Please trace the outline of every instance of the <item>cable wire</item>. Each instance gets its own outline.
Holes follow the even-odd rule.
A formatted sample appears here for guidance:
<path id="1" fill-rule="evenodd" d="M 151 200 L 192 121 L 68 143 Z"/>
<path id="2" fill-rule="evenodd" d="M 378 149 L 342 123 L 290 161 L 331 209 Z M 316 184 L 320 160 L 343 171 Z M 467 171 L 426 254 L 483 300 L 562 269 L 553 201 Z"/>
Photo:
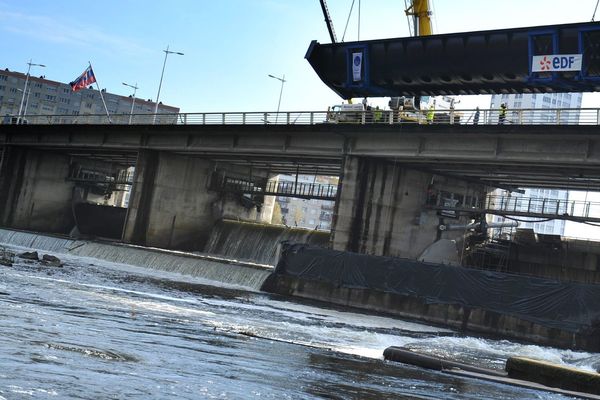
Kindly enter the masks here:
<path id="1" fill-rule="evenodd" d="M 439 32 L 437 21 L 437 13 L 434 0 L 429 0 L 431 1 L 432 9 L 432 18 L 434 22 L 435 27 L 435 31 L 432 33 L 438 34 Z"/>
<path id="2" fill-rule="evenodd" d="M 352 14 L 353 7 L 355 2 L 355 0 L 353 0 L 351 6 L 349 13 L 344 30 L 344 32 L 342 38 L 342 42 L 344 42 L 345 35 L 346 33 L 350 18 Z"/>
<path id="3" fill-rule="evenodd" d="M 358 39 L 356 40 L 360 41 L 360 33 L 361 15 L 361 0 L 359 0 L 358 3 Z"/>
<path id="4" fill-rule="evenodd" d="M 404 0 L 404 6 L 405 4 L 404 10 L 405 8 L 405 14 L 407 19 L 407 23 L 409 31 L 409 36 L 413 36 L 413 29 L 411 25 L 411 19 L 407 12 L 406 12 L 408 9 L 407 0 Z"/>
<path id="5" fill-rule="evenodd" d="M 600 0 L 597 0 L 597 1 L 594 11 L 591 21 L 594 22 L 597 9 L 598 9 L 598 6 L 600 2 Z"/>

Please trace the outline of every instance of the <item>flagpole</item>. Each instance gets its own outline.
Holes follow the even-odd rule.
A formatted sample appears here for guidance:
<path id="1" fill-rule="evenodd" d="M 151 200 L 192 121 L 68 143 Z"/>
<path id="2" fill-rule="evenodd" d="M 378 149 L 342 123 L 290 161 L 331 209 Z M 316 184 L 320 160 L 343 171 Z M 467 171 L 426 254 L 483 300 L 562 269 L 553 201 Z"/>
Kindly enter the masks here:
<path id="1" fill-rule="evenodd" d="M 104 99 L 102 92 L 98 83 L 97 78 L 95 79 L 97 87 L 97 88 L 100 94 L 102 102 L 104 106 L 107 117 L 109 123 L 112 124 L 107 106 Z M 90 69 L 93 71 L 93 69 L 91 64 L 92 63 L 88 61 Z"/>

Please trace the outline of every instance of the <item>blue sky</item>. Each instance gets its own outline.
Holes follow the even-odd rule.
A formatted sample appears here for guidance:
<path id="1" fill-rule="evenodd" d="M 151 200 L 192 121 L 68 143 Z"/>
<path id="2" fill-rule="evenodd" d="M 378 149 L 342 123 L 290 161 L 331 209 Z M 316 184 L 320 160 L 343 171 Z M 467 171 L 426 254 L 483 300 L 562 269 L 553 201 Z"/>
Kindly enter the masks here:
<path id="1" fill-rule="evenodd" d="M 73 80 L 92 62 L 100 86 L 111 92 L 129 96 L 131 90 L 120 83 L 139 84 L 138 96 L 145 99 L 156 99 L 164 54 L 162 50 L 168 45 L 174 50 L 184 52 L 184 56 L 169 55 L 160 98 L 165 104 L 179 106 L 183 112 L 226 111 L 275 111 L 281 84 L 267 75 L 286 76 L 281 110 L 324 110 L 329 105 L 340 103 L 340 99 L 319 80 L 303 57 L 312 39 L 328 43 L 329 38 L 318 0 L 173 0 L 169 1 L 111 0 L 81 2 L 69 0 L 0 0 L 0 34 L 2 45 L 0 67 L 25 72 L 29 58 L 48 67 L 32 69 L 32 75 L 45 75 L 49 79 L 65 82 Z M 439 33 L 590 21 L 597 0 L 518 0 L 491 1 L 487 0 L 434 0 L 434 32 Z M 409 36 L 403 0 L 361 0 L 360 39 Z M 328 0 L 338 38 L 342 36 L 352 0 Z M 346 40 L 356 40 L 358 36 L 357 1 L 346 35 Z M 484 99 L 475 97 L 462 104 L 485 103 Z M 599 98 L 588 96 L 588 106 Z"/>

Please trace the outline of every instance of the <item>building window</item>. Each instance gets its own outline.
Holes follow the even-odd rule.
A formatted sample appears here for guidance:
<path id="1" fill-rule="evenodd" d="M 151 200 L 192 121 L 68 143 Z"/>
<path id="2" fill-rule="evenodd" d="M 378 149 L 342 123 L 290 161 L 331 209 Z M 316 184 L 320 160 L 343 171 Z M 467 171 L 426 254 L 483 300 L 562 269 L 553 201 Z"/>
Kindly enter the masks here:
<path id="1" fill-rule="evenodd" d="M 17 89 L 15 88 L 10 88 L 10 93 L 16 93 L 17 91 Z"/>
<path id="2" fill-rule="evenodd" d="M 52 95 L 47 95 L 45 96 L 46 100 L 51 101 L 56 101 L 56 96 Z"/>
<path id="3" fill-rule="evenodd" d="M 0 75 L 0 81 L 7 81 L 7 76 L 3 75 Z"/>
<path id="4" fill-rule="evenodd" d="M 4 91 L 6 88 L 6 86 L 2 85 L 0 85 L 0 90 Z"/>

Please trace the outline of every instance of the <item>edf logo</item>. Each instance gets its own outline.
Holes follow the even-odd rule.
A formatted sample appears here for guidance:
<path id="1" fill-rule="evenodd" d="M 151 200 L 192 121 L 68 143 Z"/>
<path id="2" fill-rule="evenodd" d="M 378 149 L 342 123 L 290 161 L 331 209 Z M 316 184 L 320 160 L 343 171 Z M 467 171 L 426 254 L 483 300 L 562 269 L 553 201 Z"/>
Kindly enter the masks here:
<path id="1" fill-rule="evenodd" d="M 554 58 L 553 56 L 552 64 L 554 69 L 565 69 L 570 70 L 575 60 L 575 56 L 555 56 Z"/>
<path id="2" fill-rule="evenodd" d="M 532 72 L 542 72 L 565 71 L 581 71 L 582 67 L 582 54 L 568 54 L 564 55 L 551 55 L 533 56 L 532 61 Z"/>

